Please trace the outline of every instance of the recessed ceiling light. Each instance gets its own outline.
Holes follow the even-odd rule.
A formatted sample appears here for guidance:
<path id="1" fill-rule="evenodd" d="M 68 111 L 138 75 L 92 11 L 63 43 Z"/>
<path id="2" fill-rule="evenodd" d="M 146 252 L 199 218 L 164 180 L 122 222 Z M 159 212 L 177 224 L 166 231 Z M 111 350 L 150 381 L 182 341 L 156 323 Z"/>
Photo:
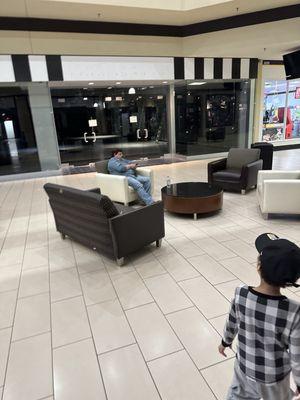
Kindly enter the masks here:
<path id="1" fill-rule="evenodd" d="M 166 84 L 168 83 L 168 81 L 164 81 L 161 83 Z"/>
<path id="2" fill-rule="evenodd" d="M 203 85 L 207 83 L 205 82 L 193 82 L 188 84 L 190 86 Z"/>
<path id="3" fill-rule="evenodd" d="M 89 99 L 86 97 L 83 98 L 84 102 L 85 101 Z"/>
<path id="4" fill-rule="evenodd" d="M 94 82 L 89 82 L 88 85 L 94 85 Z"/>
<path id="5" fill-rule="evenodd" d="M 120 85 L 122 83 L 120 82 L 116 82 L 116 85 Z"/>

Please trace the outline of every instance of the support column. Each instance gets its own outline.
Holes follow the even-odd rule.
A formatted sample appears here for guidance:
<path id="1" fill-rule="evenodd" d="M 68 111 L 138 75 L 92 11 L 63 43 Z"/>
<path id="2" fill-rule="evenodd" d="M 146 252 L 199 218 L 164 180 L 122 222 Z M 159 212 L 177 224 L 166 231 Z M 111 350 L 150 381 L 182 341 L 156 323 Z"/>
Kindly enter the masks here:
<path id="1" fill-rule="evenodd" d="M 175 111 L 175 89 L 174 84 L 170 84 L 169 87 L 169 91 L 167 95 L 167 115 L 168 129 L 169 151 L 172 155 L 176 153 L 176 132 Z"/>
<path id="2" fill-rule="evenodd" d="M 49 88 L 46 83 L 28 84 L 29 100 L 34 128 L 38 152 L 41 168 L 41 170 L 56 170 L 60 168 L 60 158 L 53 112 L 51 97 Z"/>

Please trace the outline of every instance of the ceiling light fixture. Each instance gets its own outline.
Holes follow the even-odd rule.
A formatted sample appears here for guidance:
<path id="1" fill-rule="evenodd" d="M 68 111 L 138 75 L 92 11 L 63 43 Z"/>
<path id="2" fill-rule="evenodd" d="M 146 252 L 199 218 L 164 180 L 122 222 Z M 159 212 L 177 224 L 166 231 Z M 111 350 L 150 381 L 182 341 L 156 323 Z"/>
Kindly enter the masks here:
<path id="1" fill-rule="evenodd" d="M 106 88 L 109 90 L 111 90 L 113 88 L 110 86 Z"/>
<path id="2" fill-rule="evenodd" d="M 188 84 L 190 86 L 197 86 L 206 84 L 206 82 L 193 82 Z"/>
<path id="3" fill-rule="evenodd" d="M 83 98 L 84 102 L 85 101 L 89 99 L 86 97 Z"/>
<path id="4" fill-rule="evenodd" d="M 164 81 L 161 83 L 166 84 L 168 83 L 168 81 Z"/>
<path id="5" fill-rule="evenodd" d="M 94 82 L 89 82 L 88 85 L 94 85 Z"/>
<path id="6" fill-rule="evenodd" d="M 131 87 L 128 92 L 128 94 L 135 94 L 136 92 L 135 88 L 133 87 Z"/>
<path id="7" fill-rule="evenodd" d="M 120 82 L 116 82 L 116 85 L 120 85 L 122 83 Z"/>

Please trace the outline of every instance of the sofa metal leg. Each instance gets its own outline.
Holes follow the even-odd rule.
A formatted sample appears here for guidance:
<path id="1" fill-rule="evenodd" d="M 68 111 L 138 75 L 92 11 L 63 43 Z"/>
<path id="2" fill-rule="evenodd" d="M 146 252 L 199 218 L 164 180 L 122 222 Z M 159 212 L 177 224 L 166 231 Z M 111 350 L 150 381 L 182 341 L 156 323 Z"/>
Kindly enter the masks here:
<path id="1" fill-rule="evenodd" d="M 122 266 L 124 263 L 124 257 L 120 258 L 118 258 L 116 259 L 118 266 Z"/>
<path id="2" fill-rule="evenodd" d="M 162 239 L 158 239 L 160 240 L 156 240 L 156 247 L 159 248 L 161 247 L 162 243 Z"/>
<path id="3" fill-rule="evenodd" d="M 246 190 L 244 189 L 242 189 L 241 192 L 242 195 L 245 195 L 246 194 Z"/>
<path id="4" fill-rule="evenodd" d="M 65 240 L 66 236 L 64 233 L 60 233 L 62 241 L 63 240 Z"/>
<path id="5" fill-rule="evenodd" d="M 268 220 L 269 214 L 267 213 L 262 213 L 263 218 L 266 220 Z"/>

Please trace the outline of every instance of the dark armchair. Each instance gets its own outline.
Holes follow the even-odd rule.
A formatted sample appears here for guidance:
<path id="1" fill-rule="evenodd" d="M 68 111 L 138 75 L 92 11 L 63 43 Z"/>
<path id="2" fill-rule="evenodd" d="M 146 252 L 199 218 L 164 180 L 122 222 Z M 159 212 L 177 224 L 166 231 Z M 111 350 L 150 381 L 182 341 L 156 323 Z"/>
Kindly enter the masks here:
<path id="1" fill-rule="evenodd" d="M 94 189 L 86 191 L 59 185 L 48 183 L 43 186 L 48 195 L 50 205 L 54 215 L 57 231 L 60 232 L 63 239 L 67 236 L 80 243 L 90 248 L 111 258 L 115 258 L 118 264 L 122 265 L 126 256 L 155 241 L 158 248 L 161 244 L 161 239 L 165 236 L 164 225 L 164 216 L 163 203 L 159 201 L 151 205 L 135 209 L 133 208 L 115 204 L 106 195 L 101 195 L 99 189 Z"/>
<path id="2" fill-rule="evenodd" d="M 247 149 L 233 148 L 229 150 L 228 157 L 212 162 L 208 163 L 208 182 L 219 186 L 225 190 L 239 191 L 243 194 L 252 187 L 256 187 L 257 183 L 257 177 L 258 171 L 262 169 L 263 162 L 260 158 L 260 149 Z"/>

